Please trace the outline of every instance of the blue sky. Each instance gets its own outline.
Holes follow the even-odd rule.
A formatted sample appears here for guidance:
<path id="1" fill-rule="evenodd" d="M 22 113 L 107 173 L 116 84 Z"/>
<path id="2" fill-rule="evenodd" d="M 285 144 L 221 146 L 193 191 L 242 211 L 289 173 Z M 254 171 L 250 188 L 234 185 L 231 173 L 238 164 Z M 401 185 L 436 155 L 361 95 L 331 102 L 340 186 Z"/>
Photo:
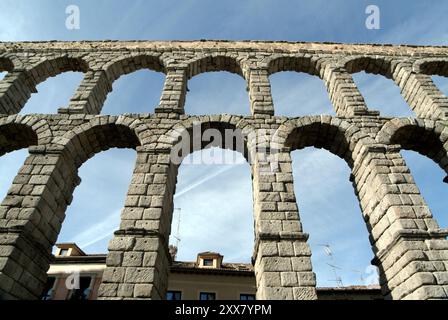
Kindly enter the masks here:
<path id="1" fill-rule="evenodd" d="M 182 40 L 199 39 L 319 41 L 354 43 L 395 43 L 445 45 L 448 39 L 448 4 L 444 1 L 263 1 L 123 1 L 37 1 L 3 0 L 0 15 L 0 41 L 37 40 L 96 40 L 113 39 Z M 350 170 L 344 161 L 324 150 L 308 148 L 292 153 L 296 195 L 305 232 L 310 233 L 310 242 L 313 252 L 313 265 L 320 286 L 332 286 L 336 277 L 341 277 L 343 285 L 362 284 L 372 257 L 366 228 L 349 178 Z M 194 260 L 197 252 L 208 250 L 220 251 L 227 261 L 249 262 L 253 247 L 252 195 L 249 165 L 242 161 L 237 165 L 180 165 L 175 205 L 181 211 L 179 260 Z M 81 184 L 75 191 L 73 203 L 68 209 L 59 241 L 75 241 L 87 252 L 105 252 L 108 242 L 117 226 L 135 159 L 135 151 L 113 149 L 96 155 L 80 168 Z M 249 104 L 244 81 L 237 75 L 221 72 L 198 75 L 190 80 L 185 112 L 192 114 L 211 114 L 222 113 L 249 114 Z M 322 81 L 312 76 L 288 72 L 281 72 L 271 76 L 272 91 L 277 115 L 299 116 L 313 114 L 334 114 Z M 142 70 L 120 78 L 116 81 L 103 109 L 103 114 L 119 114 L 125 112 L 152 112 L 159 99 L 164 78 L 163 74 Z M 423 195 L 441 226 L 448 227 L 448 217 L 444 211 L 448 192 L 442 181 L 444 173 L 434 162 L 413 152 L 402 152 Z M 384 116 L 413 116 L 394 83 L 382 77 L 358 73 L 354 77 L 370 109 L 380 110 Z M 58 107 L 65 106 L 82 78 L 82 74 L 68 73 L 49 79 L 38 87 L 38 93 L 32 96 L 22 113 L 55 113 Z M 25 149 L 0 157 L 0 196 L 4 195 L 27 154 Z M 369 3 L 380 7 L 381 30 L 365 29 L 365 8 Z M 80 6 L 81 23 L 79 31 L 65 29 L 66 7 L 72 4 Z M 448 93 L 448 82 L 443 77 L 433 77 L 443 92 Z M 331 245 L 333 257 L 326 256 L 323 245 Z M 336 275 L 328 264 L 338 265 Z M 178 221 L 176 212 L 173 227 L 174 233 Z"/>

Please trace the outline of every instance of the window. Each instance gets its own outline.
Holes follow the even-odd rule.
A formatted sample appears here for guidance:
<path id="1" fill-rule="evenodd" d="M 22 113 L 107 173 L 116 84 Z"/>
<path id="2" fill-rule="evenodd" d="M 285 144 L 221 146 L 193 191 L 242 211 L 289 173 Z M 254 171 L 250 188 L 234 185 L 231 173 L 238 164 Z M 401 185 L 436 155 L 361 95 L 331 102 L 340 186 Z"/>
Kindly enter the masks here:
<path id="1" fill-rule="evenodd" d="M 255 295 L 253 294 L 240 294 L 240 300 L 255 300 Z"/>
<path id="2" fill-rule="evenodd" d="M 61 256 L 68 256 L 68 251 L 70 250 L 66 249 L 60 249 L 59 254 Z"/>
<path id="3" fill-rule="evenodd" d="M 213 266 L 214 259 L 203 259 L 203 266 Z"/>
<path id="4" fill-rule="evenodd" d="M 70 296 L 69 295 L 69 300 L 88 300 L 90 296 L 92 279 L 91 277 L 80 277 L 79 284 L 79 288 L 77 289 L 72 290 Z"/>
<path id="5" fill-rule="evenodd" d="M 55 277 L 48 277 L 44 289 L 42 296 L 42 300 L 52 300 L 53 296 L 56 279 Z"/>
<path id="6" fill-rule="evenodd" d="M 216 295 L 215 293 L 205 292 L 201 292 L 199 298 L 199 300 L 216 300 Z"/>
<path id="7" fill-rule="evenodd" d="M 182 296 L 182 295 L 181 291 L 168 291 L 167 294 L 167 300 L 181 300 Z"/>

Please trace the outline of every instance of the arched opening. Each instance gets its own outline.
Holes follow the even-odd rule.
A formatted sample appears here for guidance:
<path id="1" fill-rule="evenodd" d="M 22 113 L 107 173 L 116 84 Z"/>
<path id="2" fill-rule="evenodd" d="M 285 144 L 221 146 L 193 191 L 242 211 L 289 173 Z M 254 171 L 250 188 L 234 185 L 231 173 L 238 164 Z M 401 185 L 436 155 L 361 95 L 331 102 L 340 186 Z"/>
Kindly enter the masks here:
<path id="1" fill-rule="evenodd" d="M 60 164 L 66 168 L 55 167 L 55 171 L 64 171 L 64 182 L 60 188 L 53 186 L 50 194 L 57 193 L 73 197 L 74 201 L 69 200 L 59 205 L 56 214 L 60 221 L 55 221 L 52 226 L 56 235 L 52 244 L 58 242 L 53 249 L 55 260 L 47 273 L 48 277 L 47 286 L 54 289 L 44 288 L 43 296 L 49 299 L 61 300 L 96 299 L 99 287 L 102 281 L 108 244 L 108 241 L 119 227 L 121 209 L 125 202 L 126 192 L 130 183 L 135 161 L 132 161 L 136 152 L 122 149 L 135 149 L 140 145 L 138 137 L 132 129 L 124 125 L 117 125 L 113 123 L 98 125 L 84 124 L 78 134 L 71 133 L 66 136 L 68 142 L 65 146 L 63 157 L 68 160 Z M 97 263 L 90 266 L 75 265 L 69 273 L 58 267 L 59 263 L 65 259 L 75 259 L 80 258 L 93 259 Z M 65 285 L 70 281 L 74 276 L 80 283 L 81 288 Z M 67 208 L 67 203 L 71 202 L 71 206 Z M 81 181 L 81 186 L 74 188 Z M 96 253 L 96 255 L 90 255 L 86 253 Z"/>
<path id="2" fill-rule="evenodd" d="M 216 148 L 196 151 L 185 158 L 179 168 L 176 190 L 174 197 L 174 206 L 180 210 L 176 210 L 174 214 L 171 237 L 171 245 L 177 242 L 176 236 L 178 220 L 180 214 L 180 237 L 177 258 L 182 261 L 194 261 L 198 253 L 205 251 L 215 251 L 224 255 L 226 261 L 231 262 L 250 263 L 253 246 L 253 225 L 250 166 L 241 154 L 233 151 Z"/>
<path id="3" fill-rule="evenodd" d="M 104 66 L 106 87 L 106 92 L 102 92 L 99 100 L 104 102 L 101 113 L 106 114 L 143 113 L 148 113 L 153 112 L 161 97 L 166 70 L 162 60 L 157 56 L 142 54 L 129 56 L 112 62 Z M 121 93 L 126 91 L 126 95 Z"/>
<path id="4" fill-rule="evenodd" d="M 112 86 L 113 90 L 108 95 L 101 112 L 103 114 L 119 115 L 125 113 L 153 113 L 156 106 L 158 106 L 164 83 L 165 76 L 162 72 L 157 72 L 147 69 L 141 69 L 122 76 L 114 82 Z"/>
<path id="5" fill-rule="evenodd" d="M 0 81 L 3 80 L 7 73 L 8 72 L 2 71 L 0 71 Z"/>
<path id="6" fill-rule="evenodd" d="M 28 155 L 28 151 L 26 148 L 33 145 L 37 145 L 38 139 L 36 133 L 28 126 L 17 124 L 7 124 L 0 127 L 0 200 L 4 199 L 15 178 Z"/>
<path id="7" fill-rule="evenodd" d="M 219 114 L 228 113 L 226 114 L 250 115 L 249 97 L 247 90 L 247 83 L 244 77 L 242 67 L 235 58 L 226 56 L 208 56 L 192 61 L 188 64 L 187 75 L 188 80 L 187 87 L 187 92 L 185 106 L 185 113 L 193 115 Z"/>
<path id="8" fill-rule="evenodd" d="M 405 160 L 407 165 L 409 168 L 417 186 L 436 220 L 441 228 L 448 228 L 448 216 L 446 213 L 446 208 L 448 204 L 448 189 L 443 181 L 447 174 L 429 158 L 420 154 L 417 152 L 406 150 L 402 150 L 401 154 Z"/>
<path id="9" fill-rule="evenodd" d="M 66 211 L 66 216 L 58 238 L 58 242 L 68 242 L 75 243 L 86 253 L 106 253 L 109 240 L 113 237 L 113 232 L 119 228 L 121 210 L 125 201 L 127 189 L 131 180 L 136 154 L 133 149 L 118 149 L 114 148 L 99 153 L 87 161 L 80 167 L 78 175 L 81 179 L 81 184 L 74 190 L 72 202 Z"/>
<path id="10" fill-rule="evenodd" d="M 390 62 L 382 59 L 378 59 L 370 57 L 362 57 L 348 61 L 345 65 L 345 69 L 352 74 L 353 79 L 364 99 L 368 108 L 371 110 L 380 111 L 381 116 L 390 117 L 415 117 L 415 114 L 411 108 L 406 102 L 400 92 L 400 88 L 392 79 L 392 67 Z"/>
<path id="11" fill-rule="evenodd" d="M 88 63 L 79 57 L 62 56 L 57 58 L 44 60 L 36 65 L 30 70 L 24 71 L 25 80 L 24 94 L 15 103 L 20 110 L 19 113 L 56 113 L 59 107 L 68 107 L 69 99 L 73 96 L 83 77 L 83 74 L 89 71 Z M 42 90 L 44 94 L 31 94 Z M 33 101 L 29 101 L 30 96 Z"/>
<path id="12" fill-rule="evenodd" d="M 309 241 L 312 251 L 313 270 L 317 274 L 318 297 L 325 299 L 330 291 L 321 287 L 344 287 L 354 285 L 371 286 L 368 291 L 371 298 L 382 299 L 378 284 L 378 269 L 372 265 L 373 250 L 369 242 L 369 234 L 360 209 L 359 202 L 350 186 L 350 175 L 354 160 L 351 151 L 356 141 L 356 129 L 342 121 L 334 119 L 330 121 L 315 117 L 310 117 L 287 124 L 290 130 L 285 143 L 293 152 L 292 156 L 293 164 L 294 186 L 304 232 L 309 234 Z M 322 151 L 314 148 L 327 150 Z"/>
<path id="13" fill-rule="evenodd" d="M 270 76 L 271 89 L 273 100 L 275 114 L 279 116 L 297 117 L 299 116 L 327 114 L 328 115 L 336 115 L 328 96 L 324 82 L 318 77 L 303 72 L 288 71 L 284 72 L 278 72 Z"/>
<path id="14" fill-rule="evenodd" d="M 419 190 L 431 211 L 434 217 L 438 222 L 440 226 L 448 227 L 448 218 L 445 213 L 446 195 L 448 191 L 445 184 L 447 180 L 448 160 L 448 156 L 441 135 L 443 128 L 438 127 L 432 128 L 413 123 L 415 124 L 411 124 L 401 125 L 392 132 L 390 137 L 386 138 L 386 142 L 400 145 L 402 149 L 401 154 L 410 170 L 412 175 Z"/>
<path id="15" fill-rule="evenodd" d="M 288 116 L 295 117 L 299 116 L 323 114 L 332 115 L 336 115 L 333 109 L 324 83 L 320 78 L 318 68 L 315 61 L 308 57 L 279 57 L 269 62 L 268 69 L 270 80 L 275 114 L 281 116 Z"/>
<path id="16" fill-rule="evenodd" d="M 400 94 L 400 89 L 392 80 L 380 75 L 376 75 L 362 71 L 352 75 L 355 83 L 362 95 L 367 105 L 370 110 L 380 111 L 380 115 L 387 117 L 415 117 L 415 114 Z"/>
<path id="17" fill-rule="evenodd" d="M 66 71 L 68 72 L 61 73 L 53 77 L 51 77 L 40 83 L 36 87 L 37 93 L 32 94 L 30 98 L 20 112 L 20 114 L 34 114 L 39 113 L 46 114 L 57 113 L 58 109 L 62 107 L 67 108 L 69 104 L 69 102 L 82 80 L 84 75 L 82 72 L 78 72 Z"/>
<path id="18" fill-rule="evenodd" d="M 246 89 L 247 85 L 245 80 L 239 75 L 224 71 L 219 72 L 208 72 L 197 75 L 188 81 L 188 89 L 185 108 L 186 113 L 192 115 L 221 114 L 225 113 L 227 114 L 250 115 L 250 109 L 248 95 Z"/>
<path id="19" fill-rule="evenodd" d="M 168 299 L 172 299 L 174 293 L 182 295 L 182 299 L 199 299 L 208 298 L 239 300 L 241 292 L 255 297 L 256 287 L 251 264 L 251 259 L 254 242 L 254 226 L 252 210 L 252 183 L 250 166 L 245 158 L 246 153 L 238 147 L 229 144 L 231 138 L 225 133 L 226 129 L 234 132 L 235 128 L 227 123 L 203 123 L 197 130 L 202 134 L 201 141 L 184 150 L 182 161 L 178 169 L 176 191 L 174 195 L 174 212 L 171 227 L 170 244 L 174 260 L 168 280 Z M 205 270 L 211 272 L 216 268 L 223 270 L 239 270 L 247 276 L 235 278 L 231 273 L 226 276 L 217 275 L 213 277 L 196 272 L 187 277 L 179 275 L 179 271 L 186 266 L 197 271 Z M 215 132 L 211 141 L 206 136 L 210 129 Z M 192 140 L 181 141 L 189 144 Z M 223 139 L 216 138 L 218 133 Z M 220 287 L 221 291 L 215 292 Z M 204 296 L 198 296 L 202 292 Z"/>
<path id="20" fill-rule="evenodd" d="M 351 170 L 343 160 L 326 150 L 310 147 L 292 152 L 294 185 L 299 208 L 299 212 L 304 231 L 309 234 L 308 244 L 311 246 L 313 270 L 316 274 L 317 287 L 342 287 L 353 286 L 378 285 L 375 268 L 370 264 L 373 256 L 366 228 L 358 202 L 349 180 Z"/>

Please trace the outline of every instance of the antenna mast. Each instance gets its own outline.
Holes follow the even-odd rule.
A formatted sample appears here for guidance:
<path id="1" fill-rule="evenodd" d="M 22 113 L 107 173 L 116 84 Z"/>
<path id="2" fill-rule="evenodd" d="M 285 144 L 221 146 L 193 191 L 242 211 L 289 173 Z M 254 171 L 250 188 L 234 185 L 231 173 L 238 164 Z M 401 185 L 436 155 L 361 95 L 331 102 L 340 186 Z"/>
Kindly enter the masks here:
<path id="1" fill-rule="evenodd" d="M 175 245 L 178 250 L 179 248 L 179 244 L 181 240 L 180 235 L 180 231 L 181 213 L 181 208 L 175 208 L 173 209 L 177 211 L 177 223 L 176 232 L 174 236 L 172 236 L 176 239 L 176 243 Z"/>
<path id="2" fill-rule="evenodd" d="M 337 271 L 337 269 L 342 270 L 341 268 L 331 263 L 326 263 L 327 265 L 331 267 L 335 276 L 335 279 L 331 279 L 330 281 L 335 281 L 338 287 L 342 287 L 343 285 L 342 279 L 339 275 Z M 334 261 L 334 258 L 333 253 L 329 244 L 322 244 L 318 246 L 322 246 L 324 250 L 324 253 L 329 257 L 331 261 Z"/>

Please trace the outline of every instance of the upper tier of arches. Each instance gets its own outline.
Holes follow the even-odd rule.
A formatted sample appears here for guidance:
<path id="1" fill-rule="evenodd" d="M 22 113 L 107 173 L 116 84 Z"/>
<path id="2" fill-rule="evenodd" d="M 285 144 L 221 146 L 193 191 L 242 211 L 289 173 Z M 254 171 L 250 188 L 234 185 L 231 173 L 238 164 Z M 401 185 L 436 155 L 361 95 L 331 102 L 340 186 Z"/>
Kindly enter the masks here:
<path id="1" fill-rule="evenodd" d="M 303 72 L 320 78 L 324 83 L 337 116 L 350 117 L 360 115 L 376 115 L 375 111 L 369 109 L 350 74 L 362 71 L 392 79 L 400 89 L 403 97 L 411 109 L 415 111 L 417 118 L 425 118 L 434 120 L 443 119 L 448 115 L 448 100 L 432 82 L 431 75 L 448 76 L 448 60 L 438 57 L 381 56 L 375 55 L 300 53 L 253 53 L 249 51 L 197 52 L 172 52 L 157 51 L 113 52 L 76 52 L 17 54 L 8 53 L 0 54 L 0 71 L 8 72 L 0 84 L 0 114 L 15 114 L 21 110 L 38 85 L 47 79 L 68 71 L 84 72 L 84 78 L 67 107 L 59 109 L 59 113 L 74 113 L 99 114 L 114 81 L 124 75 L 143 69 L 147 69 L 166 74 L 164 87 L 160 95 L 160 103 L 154 112 L 166 114 L 171 113 L 181 114 L 189 111 L 184 109 L 185 101 L 188 97 L 188 80 L 197 75 L 208 72 L 225 71 L 240 75 L 246 82 L 252 115 L 274 115 L 274 107 L 270 91 L 269 76 L 275 73 L 285 71 Z"/>

